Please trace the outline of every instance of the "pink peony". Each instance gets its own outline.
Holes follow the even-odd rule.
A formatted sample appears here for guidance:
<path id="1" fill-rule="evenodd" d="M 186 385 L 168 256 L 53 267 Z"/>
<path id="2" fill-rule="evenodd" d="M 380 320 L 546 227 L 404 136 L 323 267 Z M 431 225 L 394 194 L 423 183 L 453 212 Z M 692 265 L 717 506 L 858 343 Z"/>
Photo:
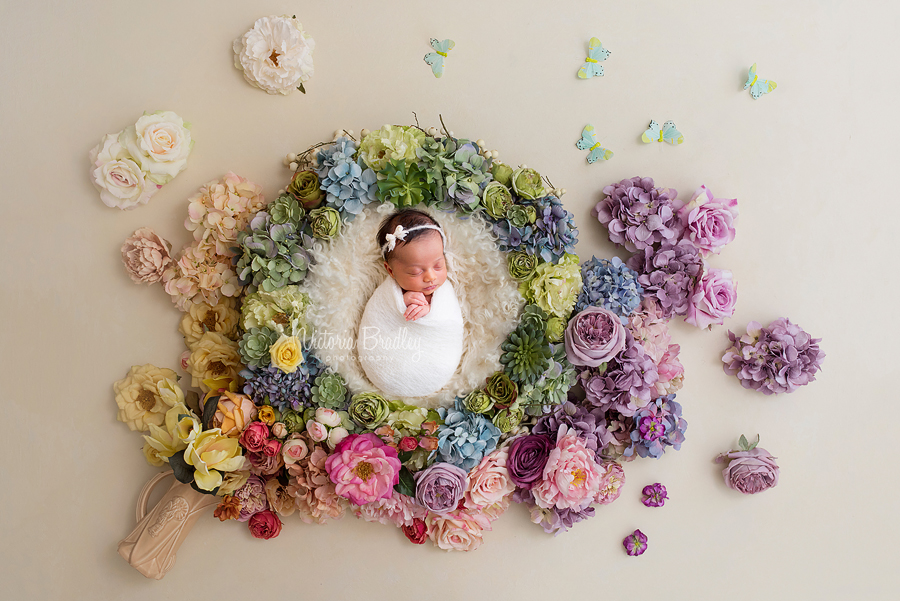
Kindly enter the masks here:
<path id="1" fill-rule="evenodd" d="M 624 470 L 619 463 L 612 461 L 602 463 L 601 467 L 602 473 L 602 479 L 595 500 L 598 504 L 609 504 L 616 500 L 621 494 L 621 488 L 625 481 L 625 475 Z"/>
<path id="2" fill-rule="evenodd" d="M 572 509 L 581 509 L 593 502 L 598 493 L 603 474 L 594 457 L 594 453 L 588 449 L 574 431 L 561 425 L 555 448 L 551 451 L 540 482 L 531 489 L 537 505 L 543 508 Z"/>
<path id="3" fill-rule="evenodd" d="M 659 379 L 655 385 L 656 393 L 653 397 L 664 396 L 675 393 L 682 388 L 684 377 L 684 367 L 678 358 L 681 346 L 671 343 L 657 365 L 659 375 Z"/>
<path id="4" fill-rule="evenodd" d="M 204 185 L 197 194 L 189 198 L 188 217 L 185 222 L 185 227 L 194 233 L 194 239 L 216 247 L 217 254 L 228 257 L 233 256 L 238 233 L 247 226 L 251 219 L 265 204 L 261 186 L 230 172 L 220 181 L 214 180 Z"/>
<path id="5" fill-rule="evenodd" d="M 728 270 L 707 269 L 697 281 L 693 294 L 690 297 L 685 322 L 701 328 L 710 328 L 714 324 L 722 324 L 725 318 L 733 315 L 737 298 L 736 287 L 732 272 Z"/>
<path id="6" fill-rule="evenodd" d="M 695 193 L 690 202 L 678 209 L 677 215 L 684 227 L 683 238 L 693 243 L 701 252 L 703 256 L 713 253 L 718 254 L 724 246 L 733 240 L 735 235 L 734 219 L 738 216 L 737 199 L 717 199 L 705 186 L 701 186 Z"/>
<path id="7" fill-rule="evenodd" d="M 477 467 L 470 472 L 467 477 L 467 488 L 465 494 L 465 506 L 470 509 L 487 507 L 502 502 L 503 498 L 512 494 L 515 489 L 515 485 L 510 478 L 507 468 L 508 448 L 504 447 L 493 452 L 486 456 Z"/>
<path id="8" fill-rule="evenodd" d="M 124 264 L 131 279 L 136 283 L 143 283 L 152 284 L 160 281 L 165 271 L 173 262 L 169 253 L 170 243 L 158 236 L 151 228 L 144 227 L 135 231 L 132 236 L 126 239 L 121 249 Z"/>
<path id="9" fill-rule="evenodd" d="M 355 506 L 353 510 L 356 517 L 369 522 L 377 522 L 388 525 L 389 524 L 401 527 L 412 525 L 416 520 L 421 521 L 427 516 L 427 510 L 415 503 L 411 497 L 393 491 L 392 497 L 378 500 L 364 505 Z"/>
<path id="10" fill-rule="evenodd" d="M 651 357 L 655 363 L 659 362 L 669 346 L 671 340 L 668 330 L 668 323 L 669 319 L 664 316 L 661 309 L 653 296 L 645 296 L 637 310 L 627 317 L 627 327 L 631 332 L 635 340 L 641 343 L 647 355 Z"/>
<path id="11" fill-rule="evenodd" d="M 348 436 L 335 447 L 334 454 L 327 458 L 325 467 L 330 479 L 335 485 L 335 493 L 348 499 L 357 506 L 381 499 L 391 498 L 394 486 L 399 482 L 399 473 L 401 466 L 396 449 L 386 445 L 382 440 L 372 433 L 354 434 Z"/>

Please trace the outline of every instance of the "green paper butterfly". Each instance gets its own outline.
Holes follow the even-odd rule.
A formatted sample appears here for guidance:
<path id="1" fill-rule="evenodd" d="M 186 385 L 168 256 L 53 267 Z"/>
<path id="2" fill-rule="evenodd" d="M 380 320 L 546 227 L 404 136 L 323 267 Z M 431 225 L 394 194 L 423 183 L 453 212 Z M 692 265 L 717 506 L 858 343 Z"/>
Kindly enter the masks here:
<path id="1" fill-rule="evenodd" d="M 606 60 L 610 54 L 610 51 L 602 47 L 600 40 L 596 37 L 592 37 L 589 42 L 589 48 L 588 55 L 585 59 L 585 63 L 578 71 L 577 76 L 582 79 L 588 79 L 595 76 L 604 76 L 604 67 L 598 63 Z"/>
<path id="2" fill-rule="evenodd" d="M 590 150 L 587 159 L 588 164 L 592 164 L 599 160 L 608 160 L 613 156 L 613 152 L 607 149 L 602 147 L 600 143 L 596 141 L 594 134 L 595 128 L 589 124 L 583 128 L 581 137 L 576 143 L 576 147 L 582 150 Z"/>
<path id="3" fill-rule="evenodd" d="M 750 68 L 748 78 L 744 86 L 745 90 L 749 88 L 751 96 L 755 99 L 757 99 L 762 95 L 773 91 L 778 86 L 774 81 L 760 80 L 756 72 L 757 70 L 757 66 L 755 62 Z"/>
<path id="4" fill-rule="evenodd" d="M 677 129 L 673 121 L 666 121 L 661 128 L 656 121 L 651 120 L 649 127 L 646 129 L 641 138 L 644 143 L 659 142 L 666 142 L 673 145 L 677 145 L 683 143 L 684 139 L 683 135 Z"/>
<path id="5" fill-rule="evenodd" d="M 449 39 L 441 41 L 431 38 L 430 43 L 435 52 L 429 52 L 424 57 L 424 61 L 431 66 L 432 71 L 435 77 L 439 78 L 443 75 L 444 67 L 444 60 L 447 56 L 448 52 L 455 46 L 455 42 Z"/>

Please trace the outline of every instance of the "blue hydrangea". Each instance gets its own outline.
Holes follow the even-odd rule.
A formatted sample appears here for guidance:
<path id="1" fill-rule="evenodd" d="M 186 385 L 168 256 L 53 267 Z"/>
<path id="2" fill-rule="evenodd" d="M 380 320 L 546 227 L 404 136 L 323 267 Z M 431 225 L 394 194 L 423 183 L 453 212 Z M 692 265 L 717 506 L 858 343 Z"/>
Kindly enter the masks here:
<path id="1" fill-rule="evenodd" d="M 294 372 L 289 374 L 272 365 L 242 370 L 240 374 L 245 380 L 242 392 L 250 397 L 258 406 L 267 402 L 280 411 L 291 409 L 299 411 L 312 406 L 310 389 L 317 375 L 322 371 L 324 367 L 312 353 L 303 349 L 304 361 Z"/>
<path id="2" fill-rule="evenodd" d="M 501 251 L 508 252 L 519 250 L 523 250 L 529 254 L 534 255 L 536 250 L 533 241 L 533 228 L 530 224 L 522 228 L 518 228 L 511 223 L 508 219 L 503 219 L 493 224 L 493 233 L 498 239 L 498 246 Z"/>
<path id="3" fill-rule="evenodd" d="M 555 195 L 547 195 L 536 202 L 537 220 L 534 226 L 533 243 L 536 248 L 536 252 L 528 251 L 532 254 L 538 254 L 544 261 L 557 263 L 564 254 L 574 254 L 574 246 L 577 242 L 578 231 L 574 223 L 574 215 L 564 209 L 561 201 Z"/>
<path id="4" fill-rule="evenodd" d="M 437 453 L 440 461 L 453 464 L 468 472 L 477 466 L 485 456 L 495 450 L 501 433 L 499 429 L 481 414 L 473 414 L 464 410 L 461 399 L 457 399 L 453 408 L 441 408 L 437 410 L 444 422 L 437 431 L 438 443 Z"/>
<path id="5" fill-rule="evenodd" d="M 675 393 L 659 398 L 634 414 L 633 419 L 633 427 L 630 434 L 631 440 L 631 446 L 623 452 L 625 457 L 632 457 L 636 451 L 638 456 L 659 458 L 669 445 L 678 451 L 685 439 L 684 434 L 688 424 L 682 416 L 682 407 L 674 400 Z"/>
<path id="6" fill-rule="evenodd" d="M 342 137 L 322 148 L 317 154 L 318 165 L 316 172 L 320 179 L 320 188 L 326 192 L 325 204 L 340 211 L 344 217 L 351 219 L 361 212 L 365 205 L 377 198 L 376 173 L 371 169 L 366 167 L 362 160 L 354 160 L 353 156 L 357 149 L 357 143 L 347 137 Z"/>
<path id="7" fill-rule="evenodd" d="M 590 306 L 602 307 L 615 313 L 621 317 L 626 317 L 636 310 L 641 302 L 643 294 L 643 287 L 637 282 L 638 274 L 626 266 L 622 260 L 615 256 L 610 260 L 593 258 L 581 265 L 583 288 L 573 311 L 579 312 Z"/>

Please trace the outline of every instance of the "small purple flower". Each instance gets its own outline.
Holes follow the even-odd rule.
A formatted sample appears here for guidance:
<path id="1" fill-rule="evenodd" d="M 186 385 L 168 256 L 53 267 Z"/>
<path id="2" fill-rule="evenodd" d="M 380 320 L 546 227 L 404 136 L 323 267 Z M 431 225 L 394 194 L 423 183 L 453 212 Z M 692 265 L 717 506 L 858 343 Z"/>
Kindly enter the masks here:
<path id="1" fill-rule="evenodd" d="M 641 418 L 639 428 L 641 436 L 644 440 L 650 441 L 654 441 L 661 437 L 665 434 L 665 426 L 661 417 L 657 415 L 652 415 Z"/>
<path id="2" fill-rule="evenodd" d="M 668 498 L 665 486 L 660 483 L 656 483 L 645 486 L 642 491 L 643 495 L 642 502 L 646 507 L 661 507 L 665 504 L 665 500 Z"/>
<path id="3" fill-rule="evenodd" d="M 648 547 L 647 540 L 648 542 L 647 536 L 638 529 L 636 529 L 633 533 L 628 535 L 623 541 L 623 545 L 628 555 L 633 556 L 638 556 L 644 553 Z"/>

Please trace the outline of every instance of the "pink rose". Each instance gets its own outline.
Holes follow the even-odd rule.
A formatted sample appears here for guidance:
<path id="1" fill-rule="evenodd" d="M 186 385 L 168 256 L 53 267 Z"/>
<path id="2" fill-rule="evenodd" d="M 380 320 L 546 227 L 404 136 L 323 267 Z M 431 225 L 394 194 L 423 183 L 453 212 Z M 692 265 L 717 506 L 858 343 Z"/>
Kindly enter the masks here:
<path id="1" fill-rule="evenodd" d="M 242 446 L 249 451 L 256 453 L 262 452 L 263 448 L 269 437 L 269 428 L 262 422 L 255 421 L 248 425 L 241 434 L 239 441 Z"/>
<path id="2" fill-rule="evenodd" d="M 679 208 L 677 214 L 684 227 L 683 237 L 693 243 L 701 252 L 703 256 L 713 253 L 718 254 L 724 246 L 733 240 L 735 235 L 734 219 L 738 216 L 737 199 L 717 199 L 704 185 L 696 191 L 689 203 Z"/>
<path id="3" fill-rule="evenodd" d="M 396 449 L 386 445 L 373 433 L 349 435 L 337 445 L 333 454 L 326 459 L 325 467 L 330 479 L 335 485 L 335 492 L 359 506 L 380 499 L 390 498 L 394 492 L 393 488 L 399 481 L 399 474 L 401 466 Z"/>
<path id="4" fill-rule="evenodd" d="M 402 438 L 399 444 L 400 450 L 404 452 L 410 452 L 415 450 L 418 446 L 418 441 L 415 437 L 411 437 L 407 436 Z"/>
<path id="5" fill-rule="evenodd" d="M 278 439 L 282 439 L 286 437 L 288 433 L 287 427 L 281 422 L 277 422 L 272 425 L 271 430 L 272 435 Z"/>
<path id="6" fill-rule="evenodd" d="M 265 510 L 257 513 L 252 516 L 249 521 L 249 528 L 252 535 L 257 538 L 262 539 L 268 539 L 276 537 L 280 532 L 282 527 L 282 523 L 275 513 L 269 510 Z"/>
<path id="7" fill-rule="evenodd" d="M 578 366 L 597 367 L 609 361 L 624 349 L 626 341 L 625 329 L 617 315 L 605 308 L 590 306 L 570 319 L 565 331 L 565 342 L 566 356 L 572 364 Z"/>
<path id="8" fill-rule="evenodd" d="M 306 429 L 310 437 L 313 442 L 322 442 L 328 438 L 328 429 L 322 424 L 314 420 L 309 420 L 306 424 Z"/>
<path id="9" fill-rule="evenodd" d="M 423 520 L 416 518 L 412 524 L 402 526 L 401 528 L 405 536 L 414 544 L 423 544 L 428 537 L 427 534 L 427 526 Z"/>
<path id="10" fill-rule="evenodd" d="M 285 441 L 281 449 L 285 465 L 291 465 L 300 461 L 308 455 L 309 451 L 307 443 L 301 438 L 299 434 L 293 434 L 289 439 Z"/>
<path id="11" fill-rule="evenodd" d="M 483 458 L 480 464 L 467 475 L 467 489 L 465 493 L 465 506 L 471 509 L 493 505 L 500 502 L 503 498 L 513 493 L 515 486 L 510 478 L 507 466 L 508 451 L 506 447 L 496 450 Z"/>
<path id="12" fill-rule="evenodd" d="M 595 461 L 593 452 L 586 448 L 583 441 L 572 431 L 567 430 L 565 426 L 561 426 L 556 445 L 551 451 L 540 482 L 531 489 L 536 503 L 539 507 L 549 509 L 554 507 L 558 509 L 581 509 L 593 502 L 598 493 L 602 477 L 601 469 Z"/>
<path id="13" fill-rule="evenodd" d="M 333 428 L 341 425 L 341 417 L 337 412 L 331 409 L 319 407 L 315 413 L 315 420 L 325 426 Z"/>
<path id="14" fill-rule="evenodd" d="M 456 510 L 450 513 L 441 515 L 430 513 L 427 519 L 428 535 L 439 548 L 450 551 L 469 551 L 477 549 L 483 541 L 483 532 L 491 529 L 491 519 L 479 511 Z"/>
<path id="15" fill-rule="evenodd" d="M 780 471 L 775 459 L 769 452 L 762 448 L 757 447 L 747 451 L 732 451 L 719 455 L 716 460 L 717 463 L 728 461 L 723 473 L 726 485 L 733 489 L 745 494 L 753 494 L 764 491 L 777 485 Z"/>
<path id="16" fill-rule="evenodd" d="M 263 452 L 266 456 L 270 457 L 274 457 L 278 455 L 281 449 L 282 443 L 275 439 L 271 439 L 266 441 L 263 447 Z"/>
<path id="17" fill-rule="evenodd" d="M 173 262 L 169 253 L 171 245 L 155 233 L 151 228 L 144 227 L 135 231 L 132 236 L 126 239 L 121 249 L 124 264 L 131 279 L 136 283 L 144 283 L 151 284 L 160 281 L 164 272 Z"/>
<path id="18" fill-rule="evenodd" d="M 722 324 L 725 318 L 733 315 L 737 297 L 736 292 L 736 282 L 734 282 L 732 271 L 708 268 L 698 280 L 690 299 L 687 313 L 685 317 L 685 322 L 700 328 L 710 328 L 714 324 Z"/>

